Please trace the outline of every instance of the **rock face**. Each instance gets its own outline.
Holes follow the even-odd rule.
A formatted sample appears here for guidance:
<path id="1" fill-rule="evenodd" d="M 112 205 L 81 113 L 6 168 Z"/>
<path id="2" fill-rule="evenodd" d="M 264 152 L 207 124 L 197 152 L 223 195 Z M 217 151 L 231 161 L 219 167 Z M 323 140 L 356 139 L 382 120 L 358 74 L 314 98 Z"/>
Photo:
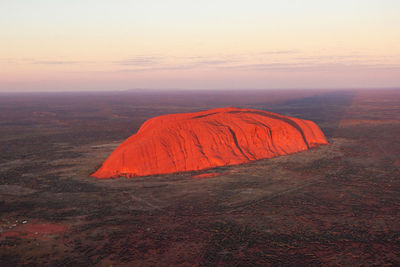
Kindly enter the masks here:
<path id="1" fill-rule="evenodd" d="M 118 147 L 92 176 L 99 178 L 106 178 L 122 176 L 129 177 L 141 176 L 198 170 L 227 165 L 234 165 L 265 158 L 270 158 L 297 152 L 328 143 L 324 135 L 317 125 L 311 121 L 294 118 L 260 110 L 231 108 L 221 108 L 193 113 L 163 115 L 147 120 L 141 127 L 138 132 L 130 137 Z"/>

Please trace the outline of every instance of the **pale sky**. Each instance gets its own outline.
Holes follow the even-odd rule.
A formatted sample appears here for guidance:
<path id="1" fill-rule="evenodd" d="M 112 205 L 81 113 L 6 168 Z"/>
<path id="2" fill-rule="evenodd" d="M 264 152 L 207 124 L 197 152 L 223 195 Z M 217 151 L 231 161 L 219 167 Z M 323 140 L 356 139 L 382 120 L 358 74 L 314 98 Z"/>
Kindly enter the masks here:
<path id="1" fill-rule="evenodd" d="M 168 89 L 231 89 L 306 88 L 369 88 L 400 87 L 400 0 L 223 0 L 5 0 L 0 0 L 0 91 L 69 91 L 92 90 L 121 90 L 139 88 Z"/>

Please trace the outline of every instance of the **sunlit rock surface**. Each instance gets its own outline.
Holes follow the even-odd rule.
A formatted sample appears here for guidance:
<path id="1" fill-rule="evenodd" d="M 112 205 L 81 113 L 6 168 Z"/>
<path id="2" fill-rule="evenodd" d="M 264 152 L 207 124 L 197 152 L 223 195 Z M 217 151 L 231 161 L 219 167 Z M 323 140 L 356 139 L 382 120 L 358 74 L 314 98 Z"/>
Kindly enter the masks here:
<path id="1" fill-rule="evenodd" d="M 320 128 L 314 122 L 285 116 L 274 113 L 259 110 L 232 108 L 220 108 L 201 112 L 164 115 L 150 119 L 143 124 L 137 133 L 131 136 L 118 147 L 92 176 L 99 178 L 106 178 L 122 176 L 130 177 L 198 170 L 219 166 L 239 164 L 260 159 L 286 155 L 328 143 Z"/>

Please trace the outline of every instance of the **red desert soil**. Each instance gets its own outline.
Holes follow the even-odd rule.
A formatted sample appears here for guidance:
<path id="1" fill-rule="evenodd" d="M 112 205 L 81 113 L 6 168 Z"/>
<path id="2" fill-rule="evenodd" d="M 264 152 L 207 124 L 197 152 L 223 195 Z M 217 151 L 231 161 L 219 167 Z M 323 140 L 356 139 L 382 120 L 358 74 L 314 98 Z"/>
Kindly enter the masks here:
<path id="1" fill-rule="evenodd" d="M 30 224 L 20 225 L 14 228 L 13 230 L 4 232 L 1 234 L 0 239 L 1 240 L 7 237 L 14 237 L 32 239 L 37 238 L 35 239 L 46 240 L 49 235 L 58 235 L 62 234 L 68 230 L 70 226 L 60 224 L 42 223 L 35 224 Z"/>
<path id="2" fill-rule="evenodd" d="M 141 127 L 138 132 L 130 137 L 117 148 L 113 152 L 98 170 L 91 176 L 99 178 L 106 178 L 123 176 L 130 177 L 199 170 L 220 166 L 240 164 L 260 159 L 290 154 L 328 143 L 324 135 L 318 126 L 311 121 L 294 118 L 260 110 L 232 108 L 219 108 L 201 112 L 164 115 L 147 120 Z"/>
<path id="3" fill-rule="evenodd" d="M 205 178 L 209 178 L 219 176 L 223 174 L 219 173 L 204 173 L 202 174 L 194 175 L 191 177 L 198 179 Z"/>

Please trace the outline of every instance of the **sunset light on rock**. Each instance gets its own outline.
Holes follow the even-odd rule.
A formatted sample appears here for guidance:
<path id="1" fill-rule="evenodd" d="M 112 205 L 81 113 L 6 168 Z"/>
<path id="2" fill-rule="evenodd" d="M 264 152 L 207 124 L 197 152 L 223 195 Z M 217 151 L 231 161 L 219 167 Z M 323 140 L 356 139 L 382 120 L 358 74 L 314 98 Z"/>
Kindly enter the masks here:
<path id="1" fill-rule="evenodd" d="M 240 164 L 260 159 L 285 155 L 301 151 L 327 143 L 326 138 L 316 124 L 310 121 L 298 119 L 260 110 L 231 108 L 220 108 L 196 113 L 165 115 L 151 119 L 144 123 L 137 133 L 129 138 L 116 149 L 104 163 L 101 168 L 91 175 L 98 178 L 106 178 L 122 176 L 130 177 L 198 170 L 220 166 Z"/>

